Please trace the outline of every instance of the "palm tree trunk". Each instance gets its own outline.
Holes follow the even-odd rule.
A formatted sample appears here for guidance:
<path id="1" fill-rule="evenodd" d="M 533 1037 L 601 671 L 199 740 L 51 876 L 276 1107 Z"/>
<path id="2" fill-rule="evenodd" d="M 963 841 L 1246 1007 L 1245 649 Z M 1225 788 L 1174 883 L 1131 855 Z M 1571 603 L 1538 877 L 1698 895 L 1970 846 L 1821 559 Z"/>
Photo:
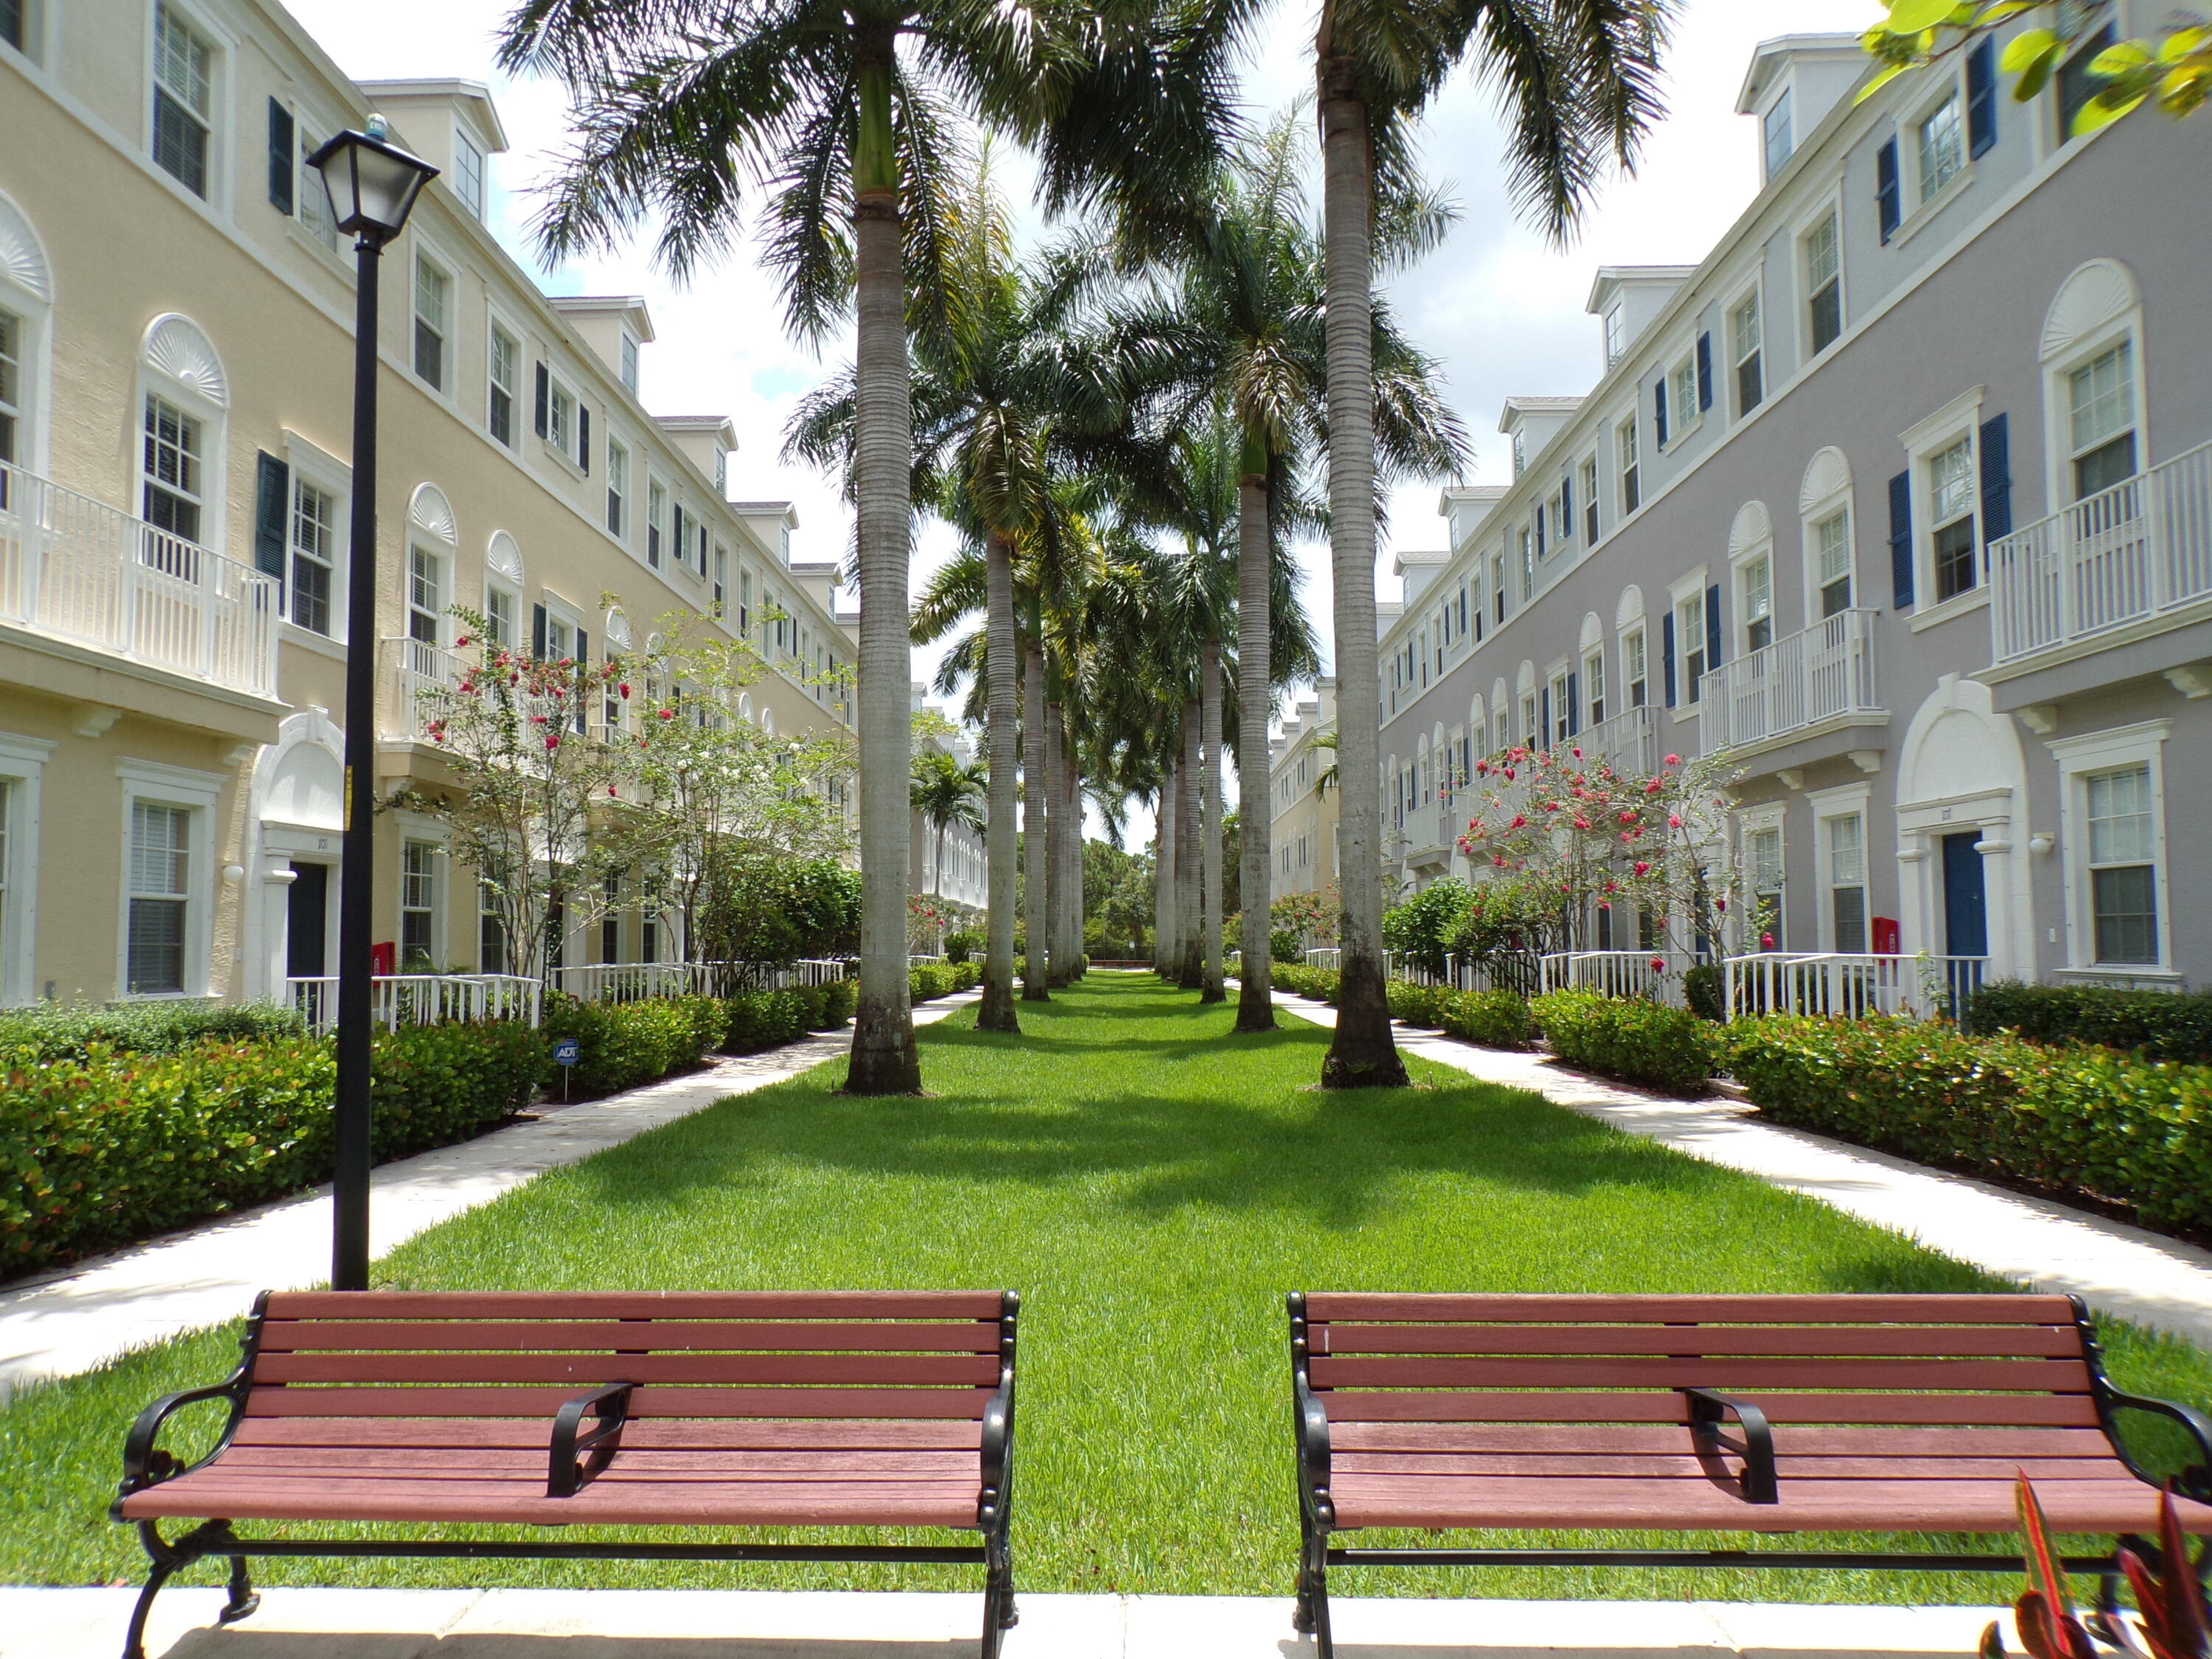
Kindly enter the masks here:
<path id="1" fill-rule="evenodd" d="M 1201 951 L 1200 1001 L 1206 1004 L 1225 1000 L 1223 950 L 1222 719 L 1222 677 L 1218 641 L 1209 639 L 1201 649 L 1201 682 L 1202 808 L 1205 823 L 1201 832 Z"/>
<path id="2" fill-rule="evenodd" d="M 1017 879 L 1015 823 L 1018 756 L 1017 702 L 1018 654 L 1013 600 L 1011 544 L 994 536 L 987 543 L 986 740 L 988 765 L 987 839 L 987 953 L 976 1027 L 981 1030 L 1018 1031 L 1013 992 L 1013 945 Z"/>
<path id="3" fill-rule="evenodd" d="M 1177 868 L 1176 854 L 1179 807 L 1176 769 L 1172 758 L 1164 768 L 1155 802 L 1156 853 L 1155 869 L 1156 927 L 1152 957 L 1155 971 L 1164 978 L 1174 977 L 1180 957 L 1180 947 L 1176 937 L 1178 914 L 1176 909 Z"/>
<path id="4" fill-rule="evenodd" d="M 1044 732 L 1047 754 L 1044 785 L 1049 799 L 1044 851 L 1048 872 L 1045 915 L 1042 920 L 1047 941 L 1048 984 L 1056 989 L 1073 981 L 1072 965 L 1067 956 L 1064 919 L 1066 819 L 1064 808 L 1066 766 L 1064 708 L 1057 698 L 1046 703 Z"/>
<path id="5" fill-rule="evenodd" d="M 1178 791 L 1177 881 L 1178 941 L 1181 951 L 1177 978 L 1182 988 L 1196 991 L 1202 984 L 1202 953 L 1199 916 L 1204 827 L 1202 820 L 1201 716 L 1200 699 L 1191 698 L 1185 702 L 1181 726 L 1182 752 L 1178 771 L 1184 786 Z"/>
<path id="6" fill-rule="evenodd" d="M 860 108 L 854 165 L 857 325 L 854 446 L 861 601 L 859 700 L 860 848 L 863 885 L 860 980 L 846 1090 L 858 1095 L 913 1094 L 921 1087 L 912 1020 L 907 944 L 910 821 L 910 647 L 908 587 L 910 547 L 911 391 L 904 315 L 906 289 L 890 109 L 895 37 L 886 21 L 855 29 Z"/>
<path id="7" fill-rule="evenodd" d="M 1267 763 L 1269 717 L 1273 705 L 1270 659 L 1272 527 L 1265 453 L 1255 444 L 1244 458 L 1248 470 L 1257 459 L 1260 471 L 1246 470 L 1239 480 L 1238 654 L 1240 783 L 1240 994 L 1236 1030 L 1247 1032 L 1275 1030 L 1271 988 L 1272 822 L 1273 799 Z"/>
<path id="8" fill-rule="evenodd" d="M 1366 110 L 1349 59 L 1324 52 L 1319 64 L 1324 198 L 1326 342 L 1330 530 L 1334 582 L 1341 848 L 1340 979 L 1335 1031 L 1322 1073 L 1325 1087 L 1403 1086 L 1408 1079 L 1392 1038 L 1379 947 L 1381 910 L 1378 659 L 1376 632 L 1371 262 L 1372 151 Z"/>
<path id="9" fill-rule="evenodd" d="M 1066 828 L 1062 839 L 1063 863 L 1056 868 L 1060 878 L 1059 910 L 1067 970 L 1065 982 L 1073 983 L 1084 975 L 1083 813 L 1079 750 L 1071 730 L 1064 724 L 1061 733 L 1062 764 L 1062 792 L 1059 817 Z"/>
<path id="10" fill-rule="evenodd" d="M 1048 1000 L 1047 978 L 1049 925 L 1047 907 L 1048 828 L 1045 691 L 1045 671 L 1042 646 L 1032 634 L 1024 643 L 1024 726 L 1022 856 L 1024 881 L 1024 938 L 1023 1000 Z"/>

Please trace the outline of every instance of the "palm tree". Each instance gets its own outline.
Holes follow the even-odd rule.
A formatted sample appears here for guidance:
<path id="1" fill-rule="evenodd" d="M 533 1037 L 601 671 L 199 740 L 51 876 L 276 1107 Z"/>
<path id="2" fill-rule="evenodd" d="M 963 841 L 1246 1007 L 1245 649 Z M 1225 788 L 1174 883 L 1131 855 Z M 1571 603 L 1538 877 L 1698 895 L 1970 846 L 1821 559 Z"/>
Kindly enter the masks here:
<path id="1" fill-rule="evenodd" d="M 924 331 L 941 326 L 959 297 L 941 277 L 940 185 L 961 151 L 953 112 L 1032 143 L 1048 207 L 1111 199 L 1134 211 L 1180 202 L 1187 169 L 1210 164 L 1227 122 L 1223 56 L 1235 43 L 1224 27 L 1195 27 L 1152 0 L 1080 12 L 1017 3 L 983 8 L 945 0 L 787 0 L 782 6 L 714 5 L 704 0 L 524 0 L 502 26 L 501 66 L 556 74 L 575 100 L 578 134 L 538 224 L 540 243 L 556 258 L 608 247 L 657 213 L 659 256 L 679 276 L 733 246 L 747 178 L 765 195 L 770 260 L 785 278 L 788 321 L 800 335 L 822 339 L 851 307 L 857 324 L 851 470 L 861 594 L 859 799 L 864 893 L 860 985 L 846 1089 L 859 1095 L 913 1094 L 921 1087 L 905 964 L 911 425 L 907 331 L 910 292 Z"/>
<path id="2" fill-rule="evenodd" d="M 1643 135 L 1659 111 L 1655 70 L 1673 0 L 1322 0 L 1316 44 L 1322 164 L 1330 536 L 1333 562 L 1340 763 L 1341 949 L 1338 1020 L 1322 1077 L 1326 1086 L 1403 1085 L 1407 1074 L 1392 1042 L 1380 954 L 1381 882 L 1378 673 L 1374 593 L 1376 386 L 1372 331 L 1375 206 L 1410 175 L 1410 124 L 1456 65 L 1468 57 L 1495 89 L 1510 129 L 1510 182 L 1520 205 L 1538 214 L 1550 235 L 1563 240 L 1589 199 L 1608 160 L 1632 167 Z"/>
<path id="3" fill-rule="evenodd" d="M 915 755 L 911 766 L 910 806 L 932 828 L 936 838 L 934 894 L 942 898 L 942 859 L 945 834 L 953 826 L 978 830 L 986 828 L 985 804 L 988 779 L 988 767 L 980 761 L 962 764 L 955 757 L 937 749 Z"/>

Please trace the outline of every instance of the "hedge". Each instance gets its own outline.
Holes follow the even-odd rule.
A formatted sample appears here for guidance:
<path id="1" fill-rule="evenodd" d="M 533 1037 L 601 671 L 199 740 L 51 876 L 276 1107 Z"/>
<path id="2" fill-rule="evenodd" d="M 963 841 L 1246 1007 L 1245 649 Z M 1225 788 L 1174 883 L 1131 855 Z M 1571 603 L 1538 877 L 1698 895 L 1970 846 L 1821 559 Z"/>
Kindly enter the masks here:
<path id="1" fill-rule="evenodd" d="M 920 1002 L 969 989 L 981 981 L 981 966 L 974 961 L 917 963 L 910 968 L 910 993 L 913 1002 Z"/>
<path id="2" fill-rule="evenodd" d="M 2088 1042 L 2120 1049 L 2142 1050 L 2148 1058 L 2200 1064 L 2212 1061 L 2212 994 L 2001 981 L 1983 986 L 1970 997 L 1963 1024 L 1970 1033 L 1986 1036 L 2009 1030 L 2028 1039 L 2048 1043 Z"/>
<path id="3" fill-rule="evenodd" d="M 1528 1001 L 1514 992 L 1501 989 L 1480 992 L 1455 992 L 1447 994 L 1441 1009 L 1442 1026 L 1449 1035 L 1486 1047 L 1508 1049 L 1526 1049 L 1537 1034 Z"/>
<path id="4" fill-rule="evenodd" d="M 1273 965 L 1273 983 L 1275 989 L 1333 1004 L 1338 994 L 1339 975 L 1334 971 L 1308 967 L 1297 963 L 1277 961 Z"/>
<path id="5" fill-rule="evenodd" d="M 1699 1094 L 1722 1060 L 1722 1030 L 1687 1012 L 1644 998 L 1612 998 L 1589 991 L 1559 991 L 1535 998 L 1528 1006 L 1556 1056 L 1568 1063 L 1627 1081 L 1682 1095 Z"/>
<path id="6" fill-rule="evenodd" d="M 1978 1170 L 2061 1191 L 2083 1191 L 2129 1206 L 2150 1225 L 2203 1230 L 2212 1225 L 2212 1066 L 2154 1060 L 2093 1044 L 2041 1045 L 2009 1036 L 1983 1038 L 1915 1021 L 1772 1016 L 1736 1022 L 1729 1033 L 1729 1068 L 1759 1108 L 1775 1121 L 1829 1132 L 1921 1162 Z"/>
<path id="7" fill-rule="evenodd" d="M 545 998 L 542 1031 L 547 1042 L 574 1036 L 582 1051 L 569 1081 L 574 1090 L 587 1096 L 617 1092 L 698 1065 L 706 1052 L 722 1044 L 730 1022 L 723 1000 L 701 996 L 658 997 L 619 1003 L 587 1002 L 555 994 Z"/>
<path id="8" fill-rule="evenodd" d="M 15 1009 L 0 1012 L 0 1064 L 29 1064 L 62 1059 L 85 1060 L 95 1047 L 112 1053 L 170 1054 L 212 1038 L 244 1042 L 303 1036 L 306 1023 L 295 1010 L 274 1004 L 228 1004 L 210 1001 L 148 1001 L 108 1005 L 73 1005 Z"/>
<path id="9" fill-rule="evenodd" d="M 9 1273 L 30 1271 L 297 1190 L 329 1177 L 333 1160 L 334 1051 L 329 1042 L 299 1036 L 242 1044 L 215 1038 L 167 1053 L 123 1054 L 96 1045 L 87 1056 L 9 1066 L 0 1109 L 0 1257 Z M 544 1079 L 546 1049 L 535 1031 L 517 1024 L 413 1027 L 375 1034 L 373 1049 L 374 1156 L 385 1160 L 472 1136 L 535 1096 Z"/>

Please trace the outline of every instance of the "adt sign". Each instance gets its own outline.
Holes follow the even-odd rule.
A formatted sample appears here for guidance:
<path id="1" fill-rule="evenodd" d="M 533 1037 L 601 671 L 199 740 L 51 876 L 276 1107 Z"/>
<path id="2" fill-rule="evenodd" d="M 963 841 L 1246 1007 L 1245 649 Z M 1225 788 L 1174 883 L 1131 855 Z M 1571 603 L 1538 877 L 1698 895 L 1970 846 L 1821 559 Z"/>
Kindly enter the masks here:
<path id="1" fill-rule="evenodd" d="M 574 1036 L 558 1039 L 553 1047 L 552 1057 L 555 1063 L 563 1067 L 574 1067 L 580 1061 L 580 1043 Z"/>

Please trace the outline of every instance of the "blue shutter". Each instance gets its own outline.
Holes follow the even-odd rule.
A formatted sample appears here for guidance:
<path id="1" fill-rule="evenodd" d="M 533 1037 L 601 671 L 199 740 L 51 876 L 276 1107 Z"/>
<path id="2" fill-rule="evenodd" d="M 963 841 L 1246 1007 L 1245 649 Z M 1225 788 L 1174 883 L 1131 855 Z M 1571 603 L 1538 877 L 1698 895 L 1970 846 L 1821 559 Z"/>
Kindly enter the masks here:
<path id="1" fill-rule="evenodd" d="M 290 489 L 289 464 L 266 453 L 258 453 L 254 562 L 257 570 L 282 580 L 286 574 Z"/>
<path id="2" fill-rule="evenodd" d="M 1970 155 L 1978 158 L 1994 146 L 1997 137 L 1997 115 L 1995 40 L 1985 38 L 1969 53 L 1966 61 L 1967 120 Z"/>
<path id="3" fill-rule="evenodd" d="M 1712 383 L 1711 335 L 1701 331 L 1697 337 L 1695 351 L 1698 403 L 1700 412 L 1711 408 L 1712 401 Z"/>
<path id="4" fill-rule="evenodd" d="M 1721 665 L 1723 661 L 1722 587 L 1716 584 L 1707 589 L 1705 604 L 1706 665 L 1708 672 Z"/>
<path id="5" fill-rule="evenodd" d="M 1893 574 L 1893 607 L 1901 610 L 1914 604 L 1914 574 L 1911 495 L 1911 474 L 1908 469 L 1888 481 L 1889 535 Z"/>
<path id="6" fill-rule="evenodd" d="M 572 690 L 572 728 L 580 734 L 586 732 L 588 714 L 584 690 L 586 676 L 586 665 L 588 659 L 588 637 L 586 630 L 579 626 L 575 635 L 575 684 Z"/>
<path id="7" fill-rule="evenodd" d="M 1566 712 L 1569 736 L 1577 736 L 1581 731 L 1578 679 L 1578 673 L 1571 672 L 1566 678 L 1565 686 L 1567 706 Z"/>
<path id="8" fill-rule="evenodd" d="M 588 410 L 579 402 L 578 409 L 579 426 L 578 454 L 577 458 L 580 467 L 587 476 L 590 472 L 591 431 L 591 421 Z"/>
<path id="9" fill-rule="evenodd" d="M 1893 138 L 1880 147 L 1876 155 L 1878 218 L 1881 240 L 1887 245 L 1901 223 L 1901 196 L 1898 143 Z"/>
<path id="10" fill-rule="evenodd" d="M 541 438 L 547 437 L 549 431 L 550 409 L 550 371 L 547 364 L 541 362 L 535 365 L 535 432 Z"/>
<path id="11" fill-rule="evenodd" d="M 533 607 L 532 637 L 532 651 L 535 657 L 543 659 L 546 652 L 548 634 L 548 615 L 546 607 L 541 604 Z"/>
<path id="12" fill-rule="evenodd" d="M 1571 477 L 1563 474 L 1560 497 L 1560 516 L 1559 536 L 1562 543 L 1572 540 L 1574 515 Z"/>
<path id="13" fill-rule="evenodd" d="M 1655 432 L 1657 445 L 1663 449 L 1668 440 L 1668 427 L 1666 379 L 1663 374 L 1654 387 Z"/>
<path id="14" fill-rule="evenodd" d="M 1675 621 L 1672 610 L 1662 617 L 1662 672 L 1664 703 L 1670 708 L 1676 706 Z"/>
<path id="15" fill-rule="evenodd" d="M 1552 731 L 1553 724 L 1551 692 L 1548 684 L 1540 692 L 1540 719 L 1539 747 L 1548 749 L 1553 742 Z"/>
<path id="16" fill-rule="evenodd" d="M 289 216 L 295 211 L 295 124 L 291 111 L 273 97 L 268 102 L 267 143 L 268 200 L 281 213 Z"/>
<path id="17" fill-rule="evenodd" d="M 2012 532 L 2008 416 L 2002 412 L 1982 424 L 1979 429 L 1979 459 L 1983 544 L 1985 548 Z"/>

